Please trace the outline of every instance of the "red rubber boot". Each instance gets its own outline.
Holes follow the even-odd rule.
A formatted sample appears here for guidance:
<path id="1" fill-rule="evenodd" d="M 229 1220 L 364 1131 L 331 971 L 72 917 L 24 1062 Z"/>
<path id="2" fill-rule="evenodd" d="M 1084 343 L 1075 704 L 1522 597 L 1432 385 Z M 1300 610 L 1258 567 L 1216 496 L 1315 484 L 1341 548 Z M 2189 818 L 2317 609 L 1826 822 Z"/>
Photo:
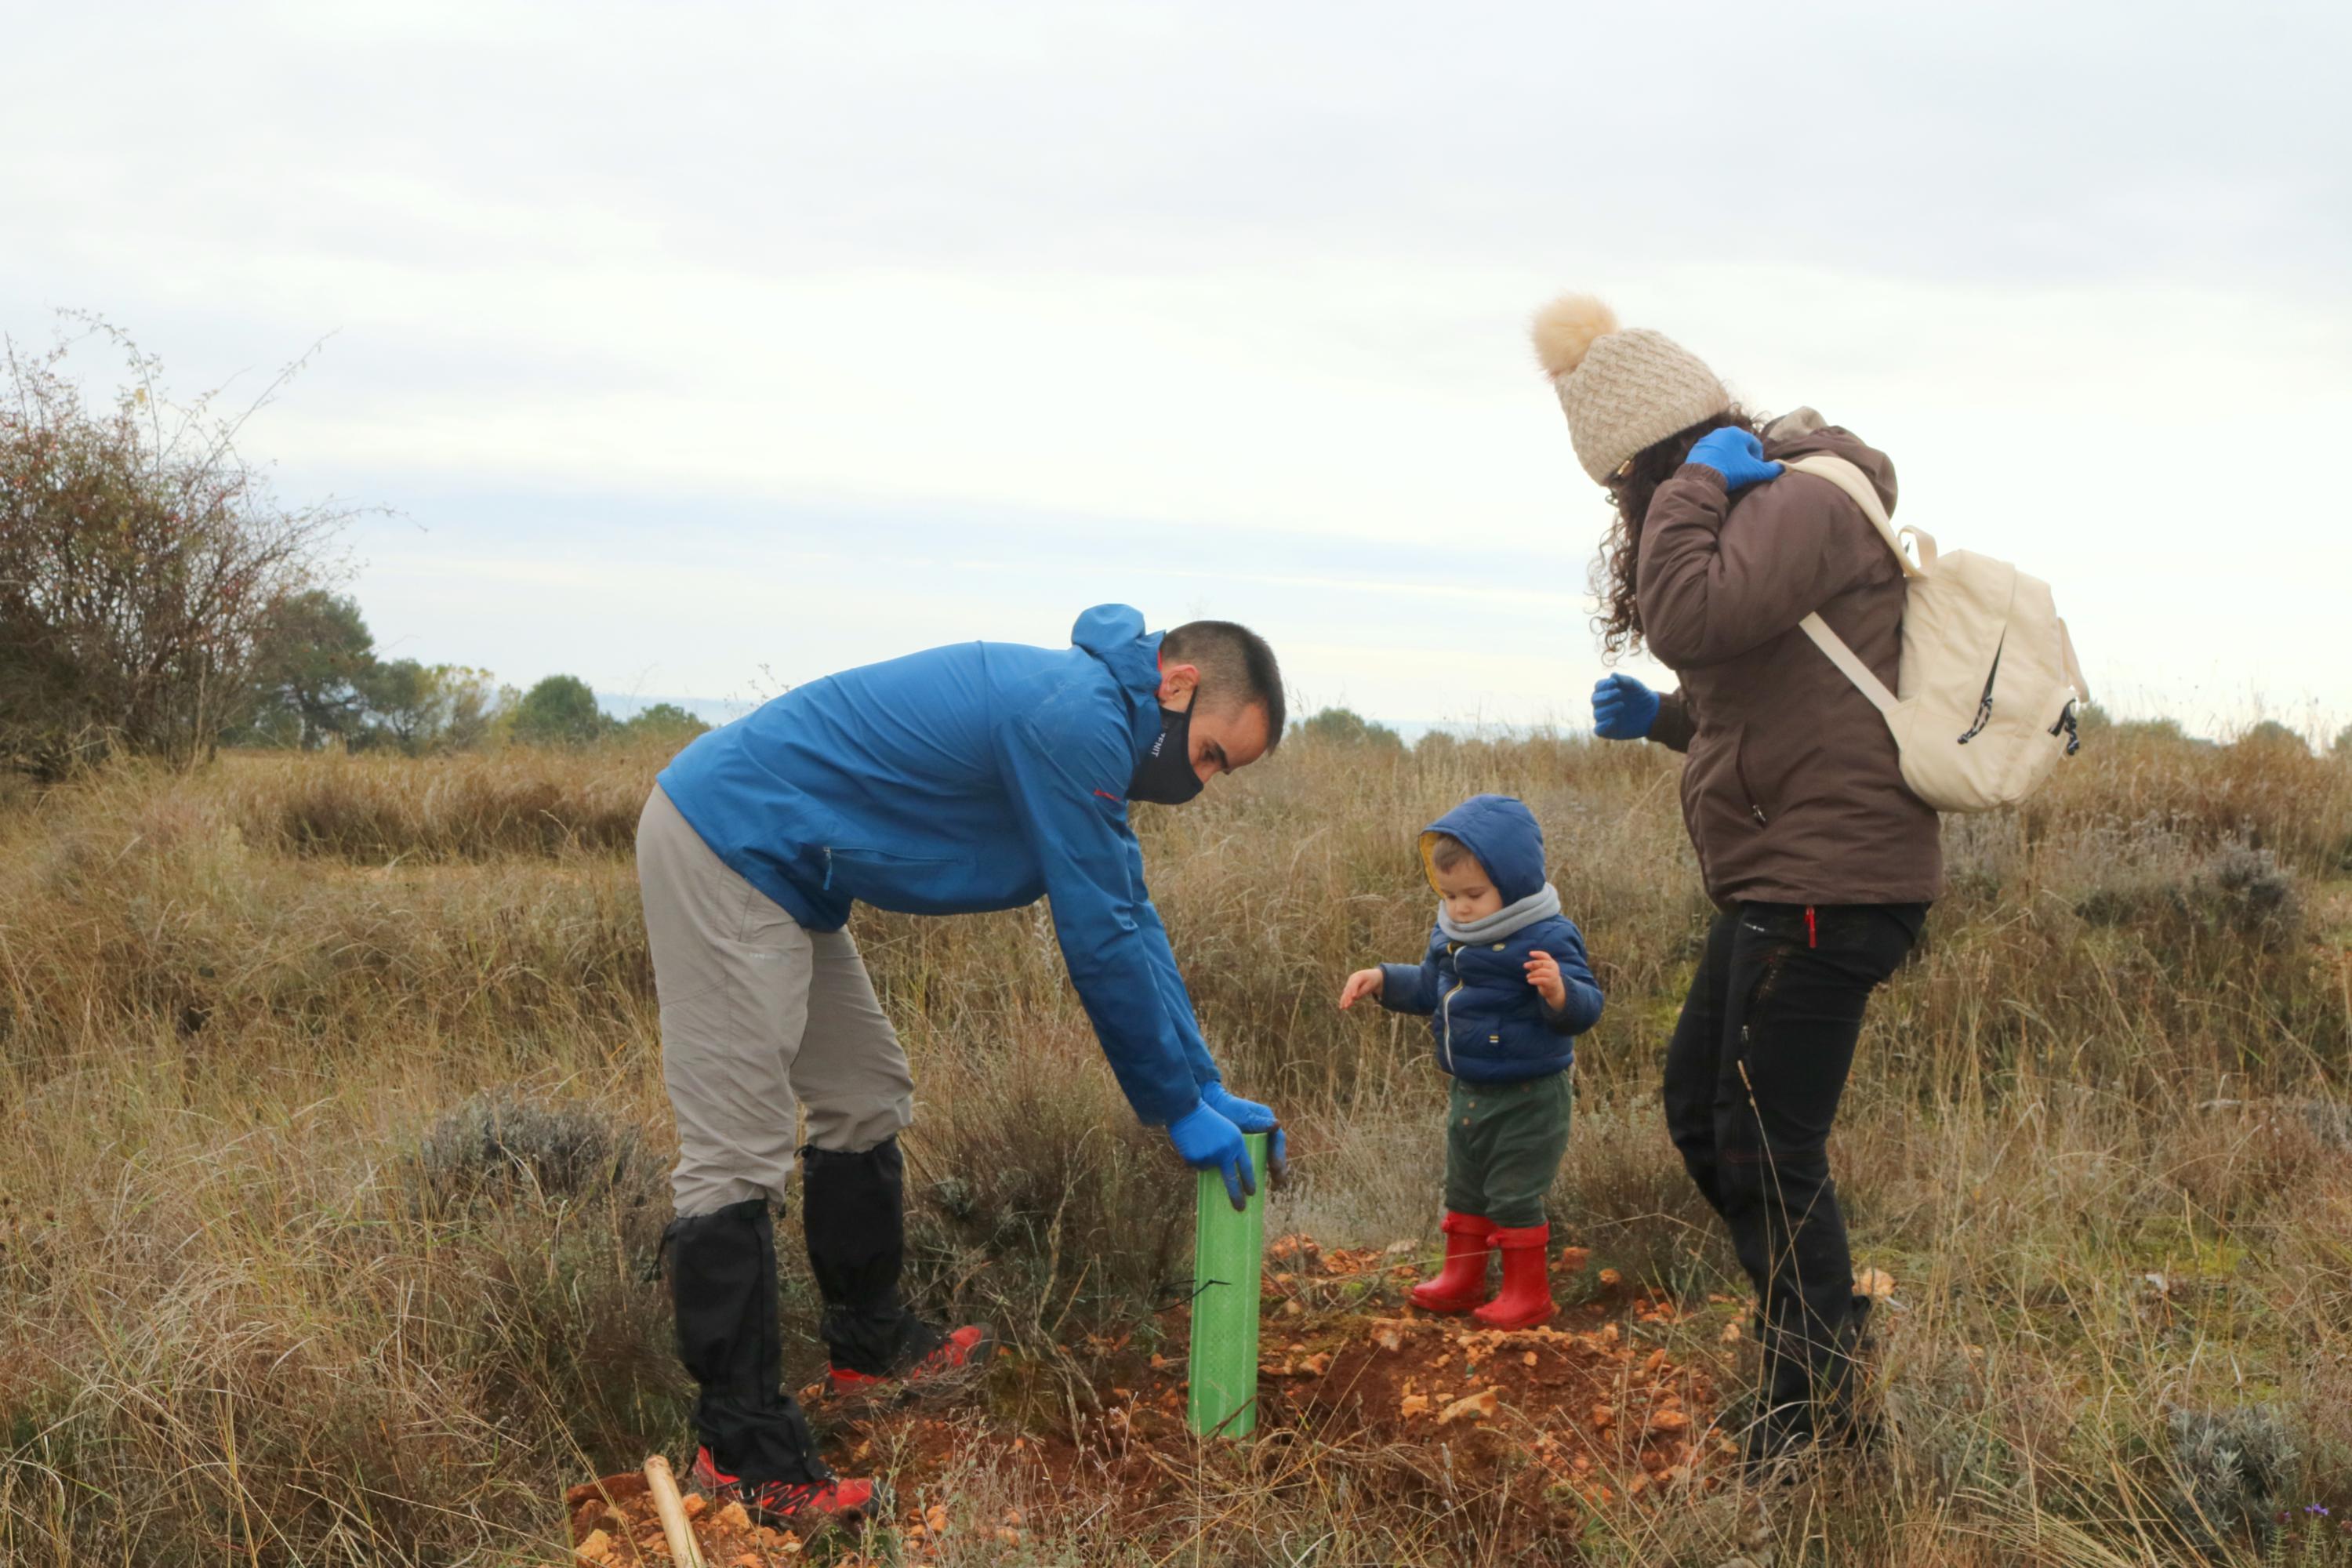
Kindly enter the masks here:
<path id="1" fill-rule="evenodd" d="M 1410 1296 L 1413 1304 L 1436 1313 L 1457 1314 L 1473 1310 L 1487 1299 L 1486 1279 L 1495 1227 L 1486 1218 L 1447 1211 L 1441 1224 L 1447 1243 L 1444 1268 L 1436 1278 L 1413 1287 Z"/>
<path id="2" fill-rule="evenodd" d="M 1524 1329 L 1543 1322 L 1554 1315 L 1556 1307 L 1549 1289 L 1548 1268 L 1549 1223 L 1528 1227 L 1496 1227 L 1493 1233 L 1495 1244 L 1501 1251 L 1503 1265 L 1503 1286 L 1494 1300 L 1475 1311 L 1475 1320 L 1486 1327 L 1501 1330 Z"/>

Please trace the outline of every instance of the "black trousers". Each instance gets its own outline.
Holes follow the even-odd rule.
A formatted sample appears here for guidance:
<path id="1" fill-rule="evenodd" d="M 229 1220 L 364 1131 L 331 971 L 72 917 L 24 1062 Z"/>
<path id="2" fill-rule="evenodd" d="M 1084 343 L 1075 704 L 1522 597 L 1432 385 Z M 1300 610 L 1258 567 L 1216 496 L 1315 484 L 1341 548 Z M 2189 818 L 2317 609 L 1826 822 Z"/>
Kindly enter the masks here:
<path id="1" fill-rule="evenodd" d="M 1763 1351 L 1764 1419 L 1751 1432 L 1751 1447 L 1832 1431 L 1850 1415 L 1853 1340 L 1860 1328 L 1846 1233 L 1826 1154 L 1826 1142 L 1850 1071 L 1868 997 L 1905 960 L 1924 922 L 1926 905 L 1789 906 L 1750 903 L 1717 918 L 1667 1052 L 1663 1099 L 1669 1130 L 1695 1184 L 1724 1220 L 1760 1304 L 1759 1336 Z"/>

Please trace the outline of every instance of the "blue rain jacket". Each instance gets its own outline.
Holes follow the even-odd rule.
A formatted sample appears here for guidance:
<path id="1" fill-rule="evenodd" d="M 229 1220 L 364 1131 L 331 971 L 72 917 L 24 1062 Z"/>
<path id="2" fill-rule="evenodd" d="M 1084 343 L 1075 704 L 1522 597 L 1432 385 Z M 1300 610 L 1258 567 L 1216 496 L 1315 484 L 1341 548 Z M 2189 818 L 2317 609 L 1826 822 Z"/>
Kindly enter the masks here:
<path id="1" fill-rule="evenodd" d="M 814 680 L 694 741 L 658 777 L 675 806 L 723 861 L 811 931 L 839 930 L 856 902 L 918 915 L 966 913 L 1025 906 L 1045 895 L 1072 980 L 1124 1094 L 1145 1122 L 1170 1123 L 1195 1108 L 1202 1087 L 1218 1079 L 1149 889 L 1124 796 L 1136 766 L 1160 731 L 1159 643 L 1136 609 L 1109 604 L 1080 616 L 1066 650 L 982 641 L 940 647 Z"/>
<path id="2" fill-rule="evenodd" d="M 1568 918 L 1552 913 L 1510 932 L 1500 941 L 1472 944 L 1451 942 L 1441 926 L 1433 929 L 1426 955 L 1420 964 L 1383 964 L 1382 1005 L 1390 1010 L 1429 1016 L 1440 1068 L 1469 1083 L 1512 1083 L 1563 1071 L 1573 1063 L 1573 1037 L 1590 1029 L 1601 1016 L 1604 998 L 1589 967 L 1581 934 Z M 1512 797 L 1481 794 L 1424 828 L 1421 842 L 1426 868 L 1430 837 L 1442 832 L 1464 843 L 1485 867 L 1507 906 L 1542 891 L 1547 882 L 1541 828 L 1526 805 Z M 1537 950 L 1557 959 L 1567 994 L 1566 1007 L 1555 1014 L 1533 986 L 1523 966 Z"/>

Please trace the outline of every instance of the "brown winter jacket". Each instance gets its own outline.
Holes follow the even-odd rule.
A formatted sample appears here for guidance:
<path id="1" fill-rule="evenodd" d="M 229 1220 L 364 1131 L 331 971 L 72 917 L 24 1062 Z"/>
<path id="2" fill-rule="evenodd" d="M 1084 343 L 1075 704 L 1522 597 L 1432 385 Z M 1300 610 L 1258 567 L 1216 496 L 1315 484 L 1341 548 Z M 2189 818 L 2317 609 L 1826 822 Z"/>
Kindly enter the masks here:
<path id="1" fill-rule="evenodd" d="M 1721 907 L 1747 901 L 1817 905 L 1928 902 L 1942 891 L 1938 814 L 1905 789 L 1895 745 L 1879 712 L 1798 627 L 1815 610 L 1892 689 L 1896 685 L 1906 587 L 1890 549 L 1858 506 L 1829 480 L 1791 471 L 1728 498 L 1719 474 L 1688 464 L 1654 492 L 1640 541 L 1636 583 L 1643 637 L 1651 652 L 1681 677 L 1681 689 L 1664 699 L 1649 738 L 1687 754 L 1681 788 L 1684 813 L 1709 896 Z M 1846 431 L 1801 411 L 1764 432 L 1765 455 L 1777 459 L 1825 452 L 1858 465 L 1893 512 L 1897 492 L 1892 461 Z"/>

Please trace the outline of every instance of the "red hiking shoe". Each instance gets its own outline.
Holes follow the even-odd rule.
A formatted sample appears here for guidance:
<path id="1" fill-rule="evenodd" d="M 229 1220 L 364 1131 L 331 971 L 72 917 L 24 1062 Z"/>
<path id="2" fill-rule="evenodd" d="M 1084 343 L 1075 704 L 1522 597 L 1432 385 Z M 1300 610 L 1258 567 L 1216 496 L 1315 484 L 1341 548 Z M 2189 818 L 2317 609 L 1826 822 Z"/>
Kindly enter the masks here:
<path id="1" fill-rule="evenodd" d="M 1441 1225 L 1447 1244 L 1443 1271 L 1434 1279 L 1414 1286 L 1410 1297 L 1414 1305 L 1434 1312 L 1454 1314 L 1469 1311 L 1487 1300 L 1486 1279 L 1495 1228 L 1486 1218 L 1447 1211 Z"/>
<path id="2" fill-rule="evenodd" d="M 887 1521 L 890 1501 L 887 1488 L 877 1480 L 832 1479 L 808 1483 L 769 1482 L 750 1484 L 717 1469 L 707 1447 L 698 1448 L 689 1474 L 693 1485 L 718 1505 L 739 1501 L 755 1523 L 809 1535 L 832 1528 Z"/>
<path id="3" fill-rule="evenodd" d="M 895 1384 L 911 1390 L 958 1381 L 961 1374 L 975 1372 L 992 1356 L 998 1344 L 993 1332 L 982 1325 L 967 1325 L 954 1330 L 932 1351 L 901 1373 L 887 1375 L 868 1374 L 835 1364 L 828 1369 L 828 1387 L 835 1396 L 875 1393 Z"/>
<path id="4" fill-rule="evenodd" d="M 1494 1300 L 1475 1312 L 1475 1321 L 1491 1329 L 1521 1330 L 1548 1321 L 1557 1310 L 1549 1285 L 1548 1260 L 1549 1225 L 1525 1227 L 1496 1227 L 1492 1234 L 1503 1258 L 1503 1286 Z"/>

